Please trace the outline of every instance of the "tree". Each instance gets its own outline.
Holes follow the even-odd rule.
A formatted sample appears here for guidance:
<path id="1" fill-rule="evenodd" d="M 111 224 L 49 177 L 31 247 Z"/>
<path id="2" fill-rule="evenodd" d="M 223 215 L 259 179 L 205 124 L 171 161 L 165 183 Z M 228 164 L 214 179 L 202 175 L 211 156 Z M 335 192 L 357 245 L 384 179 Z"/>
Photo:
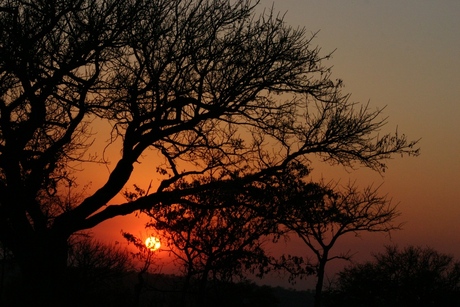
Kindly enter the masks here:
<path id="1" fill-rule="evenodd" d="M 393 225 L 394 220 L 399 214 L 393 204 L 384 196 L 379 196 L 378 189 L 368 187 L 361 191 L 353 184 L 340 188 L 330 185 L 303 182 L 302 177 L 309 170 L 300 168 L 292 171 L 282 178 L 282 183 L 274 193 L 278 193 L 277 219 L 304 242 L 313 253 L 316 259 L 316 275 L 317 279 L 315 293 L 315 306 L 321 306 L 323 286 L 326 266 L 329 261 L 336 259 L 344 259 L 348 261 L 351 257 L 350 252 L 335 255 L 331 254 L 332 248 L 340 238 L 349 233 L 357 235 L 362 232 L 389 232 L 400 228 L 400 225 Z"/>
<path id="2" fill-rule="evenodd" d="M 87 234 L 79 234 L 71 237 L 66 279 L 61 281 L 64 285 L 60 290 L 66 293 L 70 302 L 70 306 L 100 306 L 106 304 L 113 306 L 126 306 L 130 301 L 129 289 L 125 287 L 124 282 L 133 267 L 131 259 L 127 251 L 122 249 L 117 245 L 108 245 L 93 239 Z M 2 293 L 0 301 L 3 306 L 17 306 L 26 296 L 32 296 L 28 301 L 35 302 L 35 293 L 24 293 L 25 290 L 17 280 L 17 267 L 11 266 L 11 262 L 2 268 L 6 269 L 6 273 L 10 272 L 2 282 Z"/>
<path id="3" fill-rule="evenodd" d="M 0 239 L 14 255 L 23 270 L 24 279 L 32 290 L 41 285 L 45 301 L 55 292 L 67 262 L 68 240 L 73 233 L 90 228 L 110 218 L 153 208 L 159 204 L 180 203 L 183 198 L 198 191 L 229 183 L 231 178 L 183 190 L 173 189 L 174 182 L 197 176 L 239 171 L 244 181 L 262 180 L 265 175 L 278 171 L 293 161 L 308 163 L 308 155 L 318 155 L 327 161 L 347 166 L 360 164 L 382 172 L 385 168 L 385 160 L 394 154 L 417 154 L 416 144 L 397 134 L 375 134 L 387 123 L 381 117 L 381 111 L 350 101 L 349 95 L 341 93 L 342 82 L 331 78 L 330 69 L 323 63 L 331 54 L 322 55 L 305 29 L 293 29 L 271 10 L 255 15 L 255 5 L 248 0 L 172 0 L 78 0 L 1 0 L 0 5 L 0 232 Z M 106 182 L 79 203 L 63 206 L 62 187 L 73 187 L 78 174 L 74 167 L 75 163 L 97 160 L 89 154 L 92 148 L 92 125 L 96 120 L 112 127 L 109 139 L 121 147 Z M 134 165 L 142 155 L 148 155 L 157 165 L 158 175 L 162 180 L 157 188 L 135 201 L 109 205 L 110 200 L 121 191 L 133 173 Z"/>
<path id="4" fill-rule="evenodd" d="M 130 304 L 135 307 L 140 306 L 141 295 L 146 285 L 146 282 L 144 276 L 146 273 L 150 273 L 152 271 L 152 267 L 158 259 L 156 257 L 156 251 L 147 246 L 145 241 L 129 233 L 122 231 L 122 235 L 128 242 L 128 244 L 133 244 L 137 251 L 135 252 L 131 252 L 132 257 L 137 260 L 140 264 L 140 266 L 137 270 L 137 282 L 134 287 L 134 301 Z"/>
<path id="5" fill-rule="evenodd" d="M 134 266 L 128 252 L 117 245 L 109 245 L 85 236 L 82 238 L 77 238 L 71 242 L 68 262 L 69 264 L 69 275 L 70 283 L 66 286 L 70 287 L 69 292 L 72 296 L 72 304 L 82 306 L 100 306 L 106 304 L 113 306 L 126 306 L 129 302 L 127 291 L 124 287 L 123 281 L 133 269 Z"/>
<path id="6" fill-rule="evenodd" d="M 248 271 L 262 276 L 267 269 L 269 258 L 263 246 L 269 235 L 279 233 L 278 225 L 275 220 L 266 218 L 261 212 L 257 197 L 253 197 L 253 189 L 248 193 L 239 187 L 235 189 L 226 186 L 226 189 L 204 191 L 188 197 L 187 204 L 176 204 L 171 206 L 157 207 L 155 211 L 148 213 L 152 220 L 147 226 L 156 230 L 172 254 L 184 277 L 183 296 L 183 306 L 187 300 L 196 301 L 196 306 L 207 306 L 208 291 L 210 287 L 209 282 L 228 282 L 233 281 L 237 278 L 245 280 L 244 273 Z M 203 183 L 193 181 L 191 185 L 198 185 Z"/>
<path id="7" fill-rule="evenodd" d="M 438 252 L 431 248 L 410 246 L 400 249 L 395 246 L 387 246 L 384 252 L 373 255 L 373 260 L 346 268 L 339 274 L 336 287 L 332 292 L 333 306 L 335 302 L 342 306 L 456 306 L 460 303 L 460 262 L 454 260 L 452 256 Z"/>
<path id="8" fill-rule="evenodd" d="M 71 250 L 69 253 L 69 267 L 77 269 L 80 273 L 84 274 L 89 281 L 93 282 L 99 278 L 105 279 L 109 279 L 113 276 L 117 276 L 131 271 L 133 268 L 128 252 L 115 245 L 108 245 L 87 237 L 76 241 L 71 246 Z"/>

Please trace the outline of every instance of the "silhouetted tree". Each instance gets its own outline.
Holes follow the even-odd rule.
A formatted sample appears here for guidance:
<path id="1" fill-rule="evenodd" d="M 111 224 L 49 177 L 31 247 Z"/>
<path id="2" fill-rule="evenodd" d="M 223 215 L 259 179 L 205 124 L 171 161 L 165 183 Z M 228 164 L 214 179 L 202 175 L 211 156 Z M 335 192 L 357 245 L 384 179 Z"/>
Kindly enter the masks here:
<path id="1" fill-rule="evenodd" d="M 146 286 L 145 275 L 153 272 L 152 267 L 153 265 L 157 270 L 156 263 L 156 252 L 147 247 L 145 242 L 141 239 L 137 237 L 132 234 L 122 231 L 122 235 L 129 243 L 134 245 L 136 249 L 136 252 L 130 252 L 134 259 L 136 259 L 140 265 L 137 270 L 137 282 L 134 286 L 134 300 L 132 304 L 135 307 L 140 306 L 140 301 L 141 295 Z"/>
<path id="2" fill-rule="evenodd" d="M 255 191 L 249 187 L 249 191 L 245 191 L 243 187 L 238 186 L 235 190 L 230 188 L 205 191 L 187 198 L 188 203 L 176 204 L 171 206 L 157 207 L 155 211 L 149 213 L 153 220 L 147 226 L 156 229 L 174 258 L 184 277 L 183 300 L 183 306 L 190 293 L 197 306 L 207 306 L 209 280 L 230 282 L 239 279 L 245 279 L 244 273 L 248 271 L 262 276 L 268 268 L 268 256 L 262 246 L 268 239 L 267 235 L 278 234 L 278 225 L 274 219 L 266 218 L 259 209 L 258 196 L 250 195 Z M 192 182 L 191 184 L 181 183 L 185 186 L 203 184 L 198 182 Z"/>
<path id="3" fill-rule="evenodd" d="M 321 306 L 322 293 L 326 264 L 330 261 L 336 259 L 350 260 L 350 252 L 332 255 L 331 250 L 338 240 L 345 235 L 351 233 L 357 235 L 361 232 L 387 232 L 398 229 L 401 225 L 395 225 L 394 220 L 399 214 L 396 209 L 386 197 L 378 195 L 378 189 L 368 187 L 361 191 L 353 184 L 344 187 L 304 182 L 302 176 L 309 171 L 300 167 L 282 177 L 282 183 L 277 188 L 278 199 L 279 203 L 276 210 L 277 219 L 290 230 L 300 237 L 303 241 L 314 254 L 316 259 L 316 274 L 317 280 L 315 298 L 315 306 Z"/>
<path id="4" fill-rule="evenodd" d="M 127 250 L 123 249 L 118 245 L 108 245 L 86 236 L 73 238 L 70 249 L 68 263 L 70 272 L 67 277 L 69 281 L 67 284 L 69 288 L 68 291 L 74 305 L 83 306 L 99 306 L 103 305 L 118 306 L 125 306 L 130 303 L 129 289 L 124 284 L 124 280 L 134 268 L 133 262 Z"/>
<path id="5" fill-rule="evenodd" d="M 69 268 L 76 268 L 80 271 L 88 272 L 88 279 L 92 279 L 93 281 L 98 278 L 105 278 L 110 279 L 110 276 L 123 274 L 132 270 L 133 266 L 131 259 L 127 251 L 122 249 L 116 245 L 108 245 L 88 237 L 80 240 L 76 240 L 71 246 L 68 261 Z M 101 272 L 103 274 L 95 272 L 97 271 Z"/>
<path id="6" fill-rule="evenodd" d="M 438 252 L 431 248 L 409 246 L 401 250 L 395 246 L 387 246 L 385 252 L 374 255 L 374 260 L 346 268 L 340 274 L 335 288 L 331 294 L 331 302 L 329 306 L 397 306 L 405 307 L 410 306 L 460 306 L 460 263 L 451 256 Z"/>
<path id="7" fill-rule="evenodd" d="M 349 95 L 341 93 L 342 82 L 331 78 L 330 69 L 322 63 L 330 54 L 321 55 L 306 30 L 289 28 L 280 16 L 269 10 L 255 17 L 255 5 L 248 0 L 174 0 L 170 1 L 158 0 L 0 0 L 0 27 L 0 239 L 13 254 L 22 268 L 24 279 L 32 292 L 38 288 L 45 305 L 56 295 L 67 260 L 69 237 L 75 232 L 90 228 L 110 218 L 152 208 L 160 204 L 180 203 L 183 198 L 205 188 L 200 186 L 179 190 L 172 188 L 175 182 L 197 176 L 239 171 L 244 181 L 251 181 L 283 168 L 293 160 L 308 164 L 308 154 L 316 154 L 328 161 L 345 165 L 361 164 L 376 170 L 385 170 L 385 159 L 396 153 L 418 154 L 415 143 L 398 134 L 375 134 L 386 124 L 379 111 L 350 101 Z M 106 182 L 76 205 L 62 206 L 62 186 L 75 187 L 75 163 L 95 160 L 92 133 L 98 131 L 95 122 L 112 127 L 111 134 L 102 138 L 121 148 Z M 154 161 L 162 180 L 157 188 L 133 202 L 108 205 L 112 198 L 120 192 L 133 174 L 134 164 L 146 153 Z M 228 183 L 231 178 L 222 178 L 221 182 L 209 184 L 206 189 Z"/>

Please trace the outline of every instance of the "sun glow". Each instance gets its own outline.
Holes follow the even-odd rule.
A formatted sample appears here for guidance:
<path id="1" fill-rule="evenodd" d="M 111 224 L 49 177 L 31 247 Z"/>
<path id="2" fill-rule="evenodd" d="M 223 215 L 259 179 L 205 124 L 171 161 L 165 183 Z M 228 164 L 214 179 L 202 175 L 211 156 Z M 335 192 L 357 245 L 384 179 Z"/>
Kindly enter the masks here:
<path id="1" fill-rule="evenodd" d="M 161 247 L 161 243 L 159 238 L 152 236 L 150 237 L 148 237 L 145 241 L 145 246 L 152 251 L 156 251 L 157 250 Z"/>

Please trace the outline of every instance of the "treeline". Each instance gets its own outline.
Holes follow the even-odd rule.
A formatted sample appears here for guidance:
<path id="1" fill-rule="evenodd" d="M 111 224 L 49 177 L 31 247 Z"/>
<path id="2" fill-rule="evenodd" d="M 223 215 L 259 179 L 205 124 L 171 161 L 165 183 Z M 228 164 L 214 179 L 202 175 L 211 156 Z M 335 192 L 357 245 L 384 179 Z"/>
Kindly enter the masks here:
<path id="1" fill-rule="evenodd" d="M 449 306 L 453 307 L 460 306 L 460 262 L 449 255 L 444 254 L 428 247 L 422 247 L 408 246 L 402 249 L 395 246 L 387 246 L 384 252 L 375 254 L 371 261 L 350 266 L 340 272 L 334 285 L 327 293 L 328 306 L 351 306 L 355 307 L 374 306 L 378 307 L 393 306 L 407 307 L 412 306 Z"/>
<path id="2" fill-rule="evenodd" d="M 315 306 L 315 290 L 298 291 L 279 287 L 260 286 L 245 278 L 238 278 L 225 280 L 214 278 L 208 281 L 204 293 L 202 287 L 202 280 L 194 276 L 153 273 L 154 258 L 145 259 L 152 262 L 146 266 L 146 262 L 135 265 L 133 255 L 115 246 L 110 246 L 91 240 L 84 240 L 75 245 L 69 258 L 68 269 L 64 282 L 68 306 L 137 306 L 141 307 L 246 306 L 280 307 Z M 399 306 L 403 307 L 418 306 L 460 306 L 460 262 L 449 255 L 441 253 L 429 247 L 408 246 L 404 248 L 388 245 L 383 253 L 374 254 L 372 259 L 366 262 L 350 265 L 336 275 L 329 287 L 324 290 L 321 306 L 329 307 L 340 306 Z M 27 298 L 34 299 L 25 294 L 14 266 L 14 260 L 4 255 L 1 265 L 1 306 L 16 306 Z"/>
<path id="3" fill-rule="evenodd" d="M 288 306 L 297 307 L 313 301 L 313 293 L 309 291 L 300 291 L 278 287 L 260 286 L 246 279 L 236 282 L 213 280 L 207 283 L 205 297 L 201 297 L 200 280 L 182 275 L 151 273 L 144 270 L 145 263 L 140 264 L 135 262 L 132 253 L 113 245 L 108 245 L 90 239 L 86 239 L 77 243 L 71 253 L 65 278 L 61 280 L 65 293 L 55 293 L 66 298 L 67 306 L 105 306 L 120 307 L 131 306 L 148 307 L 217 306 L 258 306 L 269 307 Z M 20 275 L 21 273 L 13 257 L 2 250 L 4 256 L 1 262 L 1 275 L 0 302 L 1 306 L 19 306 L 25 302 L 34 302 L 34 293 L 25 294 Z"/>

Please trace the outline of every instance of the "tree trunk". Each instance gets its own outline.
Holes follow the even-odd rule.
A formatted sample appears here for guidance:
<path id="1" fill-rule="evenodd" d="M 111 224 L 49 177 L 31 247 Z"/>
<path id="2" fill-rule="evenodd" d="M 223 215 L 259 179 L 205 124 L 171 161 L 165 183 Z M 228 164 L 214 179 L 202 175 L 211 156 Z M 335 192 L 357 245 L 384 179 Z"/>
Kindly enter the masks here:
<path id="1" fill-rule="evenodd" d="M 322 302 L 322 292 L 324 280 L 325 271 L 325 267 L 327 262 L 327 254 L 320 259 L 317 274 L 317 280 L 314 299 L 314 307 L 320 307 Z"/>
<path id="2" fill-rule="evenodd" d="M 198 290 L 196 294 L 196 306 L 207 306 L 206 298 L 208 275 L 209 270 L 205 270 L 202 274 L 201 279 L 199 283 Z"/>
<path id="3" fill-rule="evenodd" d="M 192 269 L 189 267 L 187 272 L 184 278 L 184 282 L 182 287 L 181 302 L 181 306 L 187 306 L 189 299 L 190 301 L 191 296 L 189 292 L 190 292 L 192 276 Z"/>

